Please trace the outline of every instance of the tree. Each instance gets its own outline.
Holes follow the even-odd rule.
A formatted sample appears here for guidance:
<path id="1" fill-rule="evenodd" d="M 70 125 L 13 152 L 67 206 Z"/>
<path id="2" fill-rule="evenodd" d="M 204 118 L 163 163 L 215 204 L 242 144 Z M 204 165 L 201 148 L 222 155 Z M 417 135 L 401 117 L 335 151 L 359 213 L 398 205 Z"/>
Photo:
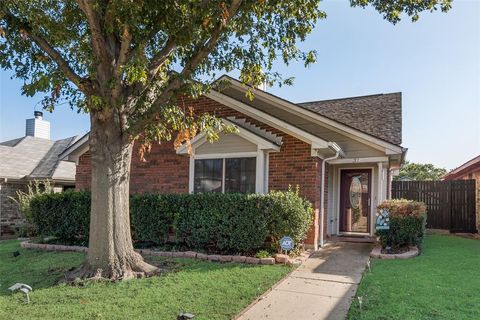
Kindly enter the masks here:
<path id="1" fill-rule="evenodd" d="M 394 180 L 440 180 L 448 171 L 444 168 L 440 168 L 436 167 L 432 164 L 413 163 L 406 161 L 404 165 L 402 166 L 398 175 L 394 177 Z"/>
<path id="2" fill-rule="evenodd" d="M 273 62 L 278 58 L 287 63 L 293 60 L 302 61 L 307 65 L 315 61 L 316 55 L 314 51 L 303 52 L 295 45 L 306 38 L 318 20 L 327 17 L 319 7 L 319 0 L 264 0 L 258 1 L 226 0 L 222 1 L 196 0 L 189 1 L 125 0 L 2 0 L 0 4 L 0 67 L 13 70 L 14 76 L 24 80 L 23 93 L 29 96 L 44 92 L 43 106 L 50 111 L 65 101 L 80 111 L 89 113 L 91 122 L 90 145 L 92 176 L 91 190 L 92 194 L 90 240 L 87 260 L 77 275 L 81 277 L 104 277 L 114 279 L 124 279 L 155 271 L 155 267 L 147 264 L 132 248 L 129 217 L 129 175 L 133 143 L 137 140 L 142 158 L 153 142 L 175 139 L 176 146 L 188 141 L 198 132 L 206 132 L 208 139 L 216 139 L 220 130 L 232 130 L 211 114 L 197 114 L 193 108 L 182 103 L 183 96 L 197 97 L 210 89 L 217 72 L 240 71 L 240 81 L 253 86 L 267 81 L 271 84 L 290 84 L 292 80 L 272 71 Z M 449 10 L 451 0 L 406 1 L 352 0 L 350 5 L 364 7 L 370 4 L 392 23 L 399 22 L 402 11 L 416 21 L 421 11 Z"/>

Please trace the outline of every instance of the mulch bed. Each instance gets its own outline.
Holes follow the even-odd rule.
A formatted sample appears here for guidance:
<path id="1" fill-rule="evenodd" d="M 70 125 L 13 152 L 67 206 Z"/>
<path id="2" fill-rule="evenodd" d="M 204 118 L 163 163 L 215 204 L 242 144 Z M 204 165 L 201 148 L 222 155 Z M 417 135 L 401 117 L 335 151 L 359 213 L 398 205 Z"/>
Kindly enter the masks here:
<path id="1" fill-rule="evenodd" d="M 414 246 L 415 247 L 410 247 L 406 250 L 404 252 L 398 253 L 384 253 L 381 247 L 374 247 L 370 255 L 370 257 L 374 258 L 385 259 L 407 259 L 415 257 L 419 255 L 419 251 L 418 247 Z"/>

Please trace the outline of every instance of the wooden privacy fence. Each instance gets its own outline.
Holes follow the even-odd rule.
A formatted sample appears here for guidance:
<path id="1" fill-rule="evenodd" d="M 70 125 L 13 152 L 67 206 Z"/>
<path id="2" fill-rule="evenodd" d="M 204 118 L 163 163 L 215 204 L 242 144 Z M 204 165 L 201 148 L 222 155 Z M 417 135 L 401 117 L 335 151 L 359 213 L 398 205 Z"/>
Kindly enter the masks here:
<path id="1" fill-rule="evenodd" d="M 475 180 L 451 180 L 447 181 L 392 181 L 392 198 L 401 198 L 424 202 L 427 207 L 427 228 L 438 229 L 446 229 L 452 232 L 476 232 L 476 201 Z"/>

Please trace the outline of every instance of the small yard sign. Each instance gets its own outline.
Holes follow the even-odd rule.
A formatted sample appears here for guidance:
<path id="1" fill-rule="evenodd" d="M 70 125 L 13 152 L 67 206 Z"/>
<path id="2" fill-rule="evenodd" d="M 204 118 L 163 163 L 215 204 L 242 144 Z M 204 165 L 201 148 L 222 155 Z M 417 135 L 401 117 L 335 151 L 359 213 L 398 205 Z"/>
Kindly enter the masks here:
<path id="1" fill-rule="evenodd" d="M 285 236 L 280 239 L 280 245 L 281 249 L 285 251 L 289 251 L 293 249 L 294 247 L 294 242 L 292 238 L 288 236 Z"/>
<path id="2" fill-rule="evenodd" d="M 390 225 L 389 212 L 387 209 L 382 209 L 377 215 L 376 223 L 375 226 L 376 230 L 388 230 L 390 229 Z"/>

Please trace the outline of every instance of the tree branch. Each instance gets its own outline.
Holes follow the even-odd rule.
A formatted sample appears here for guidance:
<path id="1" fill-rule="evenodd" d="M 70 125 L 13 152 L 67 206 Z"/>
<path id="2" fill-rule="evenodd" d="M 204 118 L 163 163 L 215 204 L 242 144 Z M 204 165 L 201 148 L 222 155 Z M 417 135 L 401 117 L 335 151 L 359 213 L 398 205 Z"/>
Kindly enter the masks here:
<path id="1" fill-rule="evenodd" d="M 117 59 L 116 68 L 116 72 L 119 74 L 121 70 L 120 70 L 122 66 L 126 63 L 128 57 L 128 53 L 130 48 L 130 44 L 132 39 L 132 35 L 129 31 L 129 29 L 128 25 L 124 25 L 121 42 L 120 49 Z"/>
<path id="2" fill-rule="evenodd" d="M 102 61 L 100 62 L 105 62 L 109 60 L 109 55 L 107 51 L 106 41 L 103 35 L 102 28 L 100 22 L 100 18 L 97 12 L 93 9 L 93 5 L 91 0 L 76 0 L 77 3 L 86 16 L 90 28 L 92 45 L 95 53 Z"/>
<path id="3" fill-rule="evenodd" d="M 69 64 L 55 48 L 46 40 L 43 37 L 36 34 L 31 27 L 28 22 L 22 20 L 13 14 L 6 8 L 2 7 L 2 11 L 8 24 L 24 34 L 26 36 L 45 52 L 58 66 L 62 71 L 67 79 L 76 85 L 82 92 L 87 93 L 91 92 L 93 88 L 91 81 L 78 75 L 70 66 Z"/>
<path id="4" fill-rule="evenodd" d="M 176 46 L 175 42 L 171 39 L 169 39 L 166 43 L 163 49 L 161 50 L 153 57 L 148 69 L 149 71 L 149 80 L 151 80 L 156 76 L 158 69 L 167 59 L 176 48 Z"/>
<path id="5" fill-rule="evenodd" d="M 115 71 L 114 69 L 115 77 L 115 85 L 112 91 L 112 97 L 115 101 L 120 95 L 122 87 L 123 88 L 121 80 L 122 68 L 126 63 L 128 59 L 130 47 L 132 36 L 129 31 L 129 27 L 125 24 L 123 28 L 122 38 L 120 42 L 120 48 L 116 60 Z"/>
<path id="6" fill-rule="evenodd" d="M 196 49 L 194 54 L 186 64 L 181 72 L 171 80 L 160 96 L 156 100 L 152 105 L 149 111 L 143 115 L 142 119 L 138 121 L 129 129 L 132 133 L 141 132 L 146 125 L 155 121 L 155 116 L 172 97 L 175 91 L 179 89 L 182 85 L 183 79 L 189 76 L 196 68 L 210 53 L 215 47 L 222 33 L 229 22 L 237 12 L 243 0 L 232 0 L 231 4 L 228 10 L 226 17 L 221 18 L 212 31 L 210 38 L 205 44 L 201 45 Z"/>

